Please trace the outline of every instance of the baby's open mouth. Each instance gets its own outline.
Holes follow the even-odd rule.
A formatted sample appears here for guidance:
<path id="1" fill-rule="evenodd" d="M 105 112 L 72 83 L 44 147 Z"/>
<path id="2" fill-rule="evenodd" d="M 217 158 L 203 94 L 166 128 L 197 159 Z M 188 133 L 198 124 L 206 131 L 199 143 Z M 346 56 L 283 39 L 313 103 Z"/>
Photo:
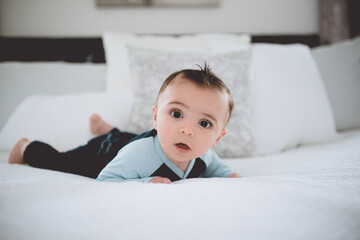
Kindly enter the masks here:
<path id="1" fill-rule="evenodd" d="M 174 145 L 176 145 L 176 146 L 182 149 L 186 149 L 186 150 L 190 149 L 190 147 L 183 143 L 178 143 Z"/>

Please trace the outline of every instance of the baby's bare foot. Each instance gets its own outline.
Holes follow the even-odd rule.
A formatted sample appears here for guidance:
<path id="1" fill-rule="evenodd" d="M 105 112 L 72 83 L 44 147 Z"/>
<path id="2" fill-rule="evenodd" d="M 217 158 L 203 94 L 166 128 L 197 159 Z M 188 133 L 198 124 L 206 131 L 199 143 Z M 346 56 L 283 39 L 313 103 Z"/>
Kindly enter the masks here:
<path id="1" fill-rule="evenodd" d="M 28 139 L 24 138 L 22 138 L 16 143 L 11 152 L 9 156 L 8 162 L 11 164 L 25 164 L 25 162 L 23 160 L 23 155 L 26 148 L 29 144 L 30 142 Z"/>
<path id="2" fill-rule="evenodd" d="M 90 129 L 92 133 L 96 135 L 101 135 L 110 132 L 114 127 L 108 123 L 103 120 L 98 114 L 92 114 L 90 118 Z"/>

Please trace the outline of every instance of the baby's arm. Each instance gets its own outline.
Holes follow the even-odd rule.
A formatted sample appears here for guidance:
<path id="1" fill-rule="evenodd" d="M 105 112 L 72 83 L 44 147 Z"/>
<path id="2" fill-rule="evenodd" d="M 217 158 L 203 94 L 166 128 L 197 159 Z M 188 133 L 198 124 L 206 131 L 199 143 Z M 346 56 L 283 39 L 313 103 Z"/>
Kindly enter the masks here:
<path id="1" fill-rule="evenodd" d="M 163 183 L 167 184 L 171 183 L 170 179 L 162 177 L 149 177 L 141 178 L 137 172 L 133 170 L 132 166 L 128 166 L 126 165 L 130 165 L 123 162 L 122 163 L 120 158 L 116 158 L 102 170 L 97 179 L 99 181 L 120 182 L 136 181 L 139 182 L 148 183 L 146 182 L 153 183 Z"/>
<path id="2" fill-rule="evenodd" d="M 128 165 L 117 158 L 116 158 L 111 161 L 100 173 L 96 180 L 98 181 L 117 182 L 124 182 L 133 181 L 142 182 L 146 183 L 151 181 L 154 177 L 149 177 L 141 178 L 136 171 L 129 166 L 125 166 Z"/>
<path id="3" fill-rule="evenodd" d="M 151 177 L 155 170 L 161 166 L 162 162 L 159 160 L 151 142 L 151 139 L 141 139 L 128 144 L 123 148 L 122 148 L 118 154 L 100 173 L 97 179 L 99 181 L 123 182 L 128 181 L 134 181 L 148 183 L 146 182 L 157 183 L 168 183 L 171 181 L 169 179 L 160 177 Z"/>
<path id="4" fill-rule="evenodd" d="M 210 160 L 210 162 L 206 170 L 203 174 L 204 177 L 220 177 L 237 178 L 242 177 L 237 173 L 233 172 L 228 166 L 223 163 L 213 149 L 210 149 L 205 155 L 204 153 L 204 157 Z"/>

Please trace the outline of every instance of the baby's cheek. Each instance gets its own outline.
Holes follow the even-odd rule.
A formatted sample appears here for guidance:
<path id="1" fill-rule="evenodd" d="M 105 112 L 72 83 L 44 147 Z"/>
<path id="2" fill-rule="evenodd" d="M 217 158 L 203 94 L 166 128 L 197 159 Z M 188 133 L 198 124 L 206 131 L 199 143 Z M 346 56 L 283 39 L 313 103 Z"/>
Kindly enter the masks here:
<path id="1" fill-rule="evenodd" d="M 214 144 L 213 145 L 213 141 L 209 141 L 209 139 L 206 140 L 208 141 L 203 141 L 200 145 L 201 151 L 201 155 L 205 153 L 211 148 L 212 148 Z"/>

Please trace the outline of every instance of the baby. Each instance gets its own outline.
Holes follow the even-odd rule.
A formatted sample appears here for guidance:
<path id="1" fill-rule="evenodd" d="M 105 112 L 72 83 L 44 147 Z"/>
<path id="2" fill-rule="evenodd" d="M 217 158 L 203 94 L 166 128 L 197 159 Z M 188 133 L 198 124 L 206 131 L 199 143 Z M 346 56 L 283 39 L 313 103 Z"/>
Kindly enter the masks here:
<path id="1" fill-rule="evenodd" d="M 240 177 L 240 175 L 231 171 L 227 166 L 223 164 L 212 148 L 226 135 L 225 127 L 231 116 L 233 105 L 233 98 L 228 88 L 206 65 L 198 70 L 186 69 L 173 73 L 165 80 L 158 93 L 156 104 L 153 108 L 153 123 L 154 129 L 139 135 L 120 131 L 104 121 L 97 115 L 93 115 L 90 122 L 93 132 L 104 134 L 89 141 L 88 144 L 67 152 L 60 153 L 47 144 L 36 141 L 31 143 L 26 139 L 21 139 L 14 147 L 9 158 L 9 163 L 26 163 L 32 166 L 78 174 L 95 178 L 99 181 L 133 181 L 157 183 L 168 183 L 183 179 L 199 177 Z"/>

